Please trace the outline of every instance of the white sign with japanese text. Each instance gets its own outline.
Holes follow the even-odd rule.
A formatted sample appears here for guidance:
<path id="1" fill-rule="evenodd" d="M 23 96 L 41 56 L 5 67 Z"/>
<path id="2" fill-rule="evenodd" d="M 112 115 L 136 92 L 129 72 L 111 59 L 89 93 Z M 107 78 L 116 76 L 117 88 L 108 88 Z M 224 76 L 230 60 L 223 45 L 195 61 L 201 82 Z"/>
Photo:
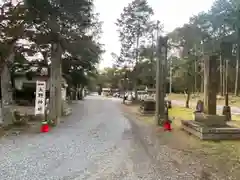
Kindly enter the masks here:
<path id="1" fill-rule="evenodd" d="M 46 90 L 46 82 L 44 81 L 37 81 L 36 84 L 36 91 L 35 106 L 35 115 L 43 114 L 44 116 L 45 112 L 45 106 Z"/>

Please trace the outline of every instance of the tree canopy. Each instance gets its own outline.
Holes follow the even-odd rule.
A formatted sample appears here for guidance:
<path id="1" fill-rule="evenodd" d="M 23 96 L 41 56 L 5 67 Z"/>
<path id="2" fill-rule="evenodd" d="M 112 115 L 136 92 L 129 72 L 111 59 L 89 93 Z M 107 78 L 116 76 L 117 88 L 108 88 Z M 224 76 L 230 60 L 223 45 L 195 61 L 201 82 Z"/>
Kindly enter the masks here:
<path id="1" fill-rule="evenodd" d="M 240 46 L 240 2 L 237 0 L 216 0 L 213 4 L 209 11 L 202 12 L 191 17 L 188 22 L 181 27 L 177 28 L 168 34 L 169 39 L 168 60 L 168 80 L 172 82 L 172 90 L 177 92 L 182 91 L 187 88 L 195 92 L 203 91 L 203 60 L 205 56 L 214 54 L 219 57 L 218 65 L 219 77 L 219 91 L 222 95 L 226 90 L 226 81 L 228 81 L 228 90 L 237 94 L 239 89 L 239 72 Z M 154 23 L 151 18 L 154 13 L 153 10 L 145 0 L 137 1 L 134 0 L 125 7 L 116 23 L 119 34 L 119 39 L 121 43 L 120 52 L 119 56 L 113 53 L 113 61 L 115 61 L 118 67 L 129 67 L 128 77 L 132 82 L 136 81 L 139 87 L 143 85 L 151 86 L 155 86 L 156 66 L 156 34 L 160 35 L 162 28 L 161 23 Z M 228 74 L 226 74 L 226 68 L 228 68 Z"/>

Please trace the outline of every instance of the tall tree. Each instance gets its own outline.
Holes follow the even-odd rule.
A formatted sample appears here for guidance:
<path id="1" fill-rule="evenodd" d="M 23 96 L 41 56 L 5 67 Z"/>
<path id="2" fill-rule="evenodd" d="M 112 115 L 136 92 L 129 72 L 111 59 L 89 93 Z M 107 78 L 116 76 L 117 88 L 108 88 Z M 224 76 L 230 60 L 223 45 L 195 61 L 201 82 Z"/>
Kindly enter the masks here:
<path id="1" fill-rule="evenodd" d="M 194 70 L 198 69 L 202 77 L 201 80 L 202 85 L 203 85 L 202 60 L 204 54 L 215 54 L 219 56 L 219 83 L 220 85 L 219 92 L 223 95 L 227 88 L 225 82 L 228 81 L 228 88 L 231 92 L 235 92 L 237 96 L 239 88 L 238 86 L 239 82 L 238 76 L 239 78 L 239 51 L 238 47 L 240 47 L 239 42 L 240 42 L 238 33 L 240 25 L 239 24 L 240 14 L 239 12 L 240 2 L 236 0 L 216 0 L 209 12 L 202 12 L 199 14 L 190 18 L 190 21 L 182 27 L 178 28 L 169 34 L 171 44 L 177 47 L 181 47 L 182 52 L 182 58 L 177 59 L 184 64 L 188 64 L 192 61 L 197 59 L 198 63 L 198 67 L 195 66 Z M 182 76 L 185 74 L 180 72 L 187 70 L 187 66 L 181 66 L 182 68 L 178 70 L 178 76 L 182 78 Z M 226 66 L 226 61 L 230 62 L 227 68 Z M 176 84 L 173 86 L 180 84 L 173 79 Z M 173 64 L 175 63 L 177 66 L 177 60 Z M 175 74 L 172 78 L 176 78 Z M 199 83 L 199 79 L 195 80 Z M 189 59 L 185 62 L 184 59 Z M 236 68 L 234 73 L 233 68 Z M 192 71 L 194 69 L 188 69 Z M 225 69 L 228 68 L 228 71 Z"/>
<path id="2" fill-rule="evenodd" d="M 123 64 L 132 66 L 134 74 L 134 86 L 136 98 L 137 100 L 137 76 L 138 72 L 137 65 L 139 62 L 139 48 L 142 41 L 146 40 L 147 37 L 149 32 L 150 19 L 153 14 L 153 10 L 149 5 L 147 1 L 148 0 L 134 0 L 125 7 L 122 12 L 119 19 L 117 19 L 117 23 L 116 24 L 118 28 L 119 36 L 121 42 L 120 63 L 125 63 Z"/>
<path id="3" fill-rule="evenodd" d="M 14 61 L 14 59 L 16 48 L 18 48 L 17 41 L 24 37 L 27 32 L 29 27 L 26 21 L 27 21 L 26 16 L 25 9 L 21 3 L 14 4 L 10 1 L 5 1 L 1 4 L 0 17 L 0 31 L 1 29 L 0 38 L 0 64 L 1 84 L 2 106 L 2 113 L 3 125 L 6 126 L 12 123 L 13 117 L 11 111 L 11 106 L 13 102 L 12 95 L 12 89 L 10 69 Z"/>
<path id="4" fill-rule="evenodd" d="M 56 0 L 52 1 L 46 0 L 37 1 L 33 0 L 25 0 L 25 3 L 32 17 L 37 20 L 43 23 L 47 30 L 45 34 L 49 37 L 47 42 L 51 44 L 51 75 L 50 98 L 50 118 L 54 120 L 55 124 L 58 124 L 61 113 L 61 79 L 62 75 L 61 70 L 61 59 L 64 52 L 69 52 L 77 57 L 81 57 L 82 51 L 86 51 L 93 52 L 96 46 L 91 46 L 92 37 L 86 36 L 86 30 L 90 30 L 93 25 L 95 25 L 93 10 L 93 0 L 74 1 L 76 0 L 60 1 Z M 85 59 L 79 58 L 83 61 Z"/>

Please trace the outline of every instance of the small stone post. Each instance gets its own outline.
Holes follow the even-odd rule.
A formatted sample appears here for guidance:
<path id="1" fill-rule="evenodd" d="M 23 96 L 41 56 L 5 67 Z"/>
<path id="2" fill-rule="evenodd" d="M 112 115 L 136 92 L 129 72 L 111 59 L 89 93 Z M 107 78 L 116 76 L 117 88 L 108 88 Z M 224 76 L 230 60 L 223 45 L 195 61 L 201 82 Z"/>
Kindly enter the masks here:
<path id="1" fill-rule="evenodd" d="M 217 56 L 215 55 L 211 55 L 213 56 L 206 56 L 204 59 L 204 113 L 211 115 L 216 115 L 216 108 L 217 104 L 216 103 L 217 99 L 216 98 L 218 85 L 217 78 Z"/>
<path id="2" fill-rule="evenodd" d="M 231 107 L 229 106 L 229 102 L 228 87 L 228 72 L 229 60 L 226 60 L 226 66 L 225 81 L 225 93 L 226 91 L 225 98 L 225 107 L 224 105 L 222 115 L 225 115 L 226 119 L 226 121 L 230 121 L 231 119 Z"/>

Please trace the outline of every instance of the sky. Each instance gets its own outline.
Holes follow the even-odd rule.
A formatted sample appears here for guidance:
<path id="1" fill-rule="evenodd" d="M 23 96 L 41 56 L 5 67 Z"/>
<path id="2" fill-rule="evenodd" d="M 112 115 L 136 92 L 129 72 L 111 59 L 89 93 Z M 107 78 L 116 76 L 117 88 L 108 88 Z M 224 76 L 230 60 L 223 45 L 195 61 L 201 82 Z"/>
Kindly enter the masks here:
<path id="1" fill-rule="evenodd" d="M 155 13 L 152 20 L 160 20 L 164 27 L 164 32 L 170 32 L 176 28 L 181 26 L 189 21 L 189 19 L 192 15 L 196 15 L 202 11 L 208 11 L 215 0 L 148 0 L 149 5 L 152 7 Z M 128 5 L 132 0 L 95 0 L 95 6 L 96 12 L 100 13 L 100 20 L 103 21 L 103 34 L 101 39 L 101 43 L 105 45 L 106 52 L 103 54 L 101 64 L 100 62 L 99 68 L 102 69 L 105 67 L 109 67 L 113 64 L 111 54 L 113 52 L 119 54 L 120 49 L 120 45 L 118 37 L 117 27 L 115 25 L 116 20 L 120 17 L 121 12 L 122 12 L 124 7 Z"/>

